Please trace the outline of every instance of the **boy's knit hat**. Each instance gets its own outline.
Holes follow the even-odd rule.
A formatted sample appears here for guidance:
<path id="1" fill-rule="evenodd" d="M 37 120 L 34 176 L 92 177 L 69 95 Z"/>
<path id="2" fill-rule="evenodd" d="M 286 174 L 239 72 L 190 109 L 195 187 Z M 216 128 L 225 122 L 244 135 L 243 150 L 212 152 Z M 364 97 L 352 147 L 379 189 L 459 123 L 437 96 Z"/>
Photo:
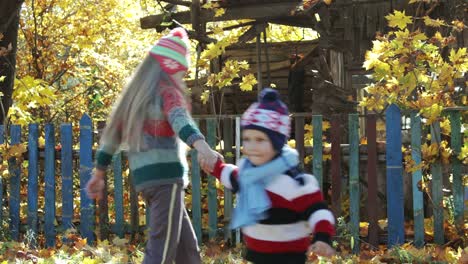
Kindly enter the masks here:
<path id="1" fill-rule="evenodd" d="M 186 31 L 182 28 L 178 27 L 170 31 L 168 35 L 161 38 L 152 48 L 149 52 L 150 55 L 156 59 L 159 63 L 163 71 L 171 75 L 180 71 L 187 71 L 189 64 L 189 57 L 190 57 L 188 48 L 189 46 L 188 37 Z"/>
<path id="2" fill-rule="evenodd" d="M 287 107 L 279 98 L 279 94 L 277 91 L 270 88 L 264 88 L 260 95 L 259 102 L 253 103 L 242 116 L 241 121 L 241 125 L 242 129 L 254 129 L 259 130 L 267 134 L 275 150 L 280 151 L 290 135 L 290 120 Z"/>

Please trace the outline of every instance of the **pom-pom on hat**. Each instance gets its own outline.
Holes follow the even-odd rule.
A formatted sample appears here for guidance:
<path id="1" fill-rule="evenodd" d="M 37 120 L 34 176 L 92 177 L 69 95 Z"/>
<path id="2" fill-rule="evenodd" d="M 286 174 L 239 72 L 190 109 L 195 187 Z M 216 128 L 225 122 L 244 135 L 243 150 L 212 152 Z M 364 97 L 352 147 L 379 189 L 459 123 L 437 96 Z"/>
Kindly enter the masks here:
<path id="1" fill-rule="evenodd" d="M 253 103 L 242 116 L 241 121 L 241 125 L 242 129 L 254 129 L 259 130 L 267 134 L 270 139 L 275 150 L 280 151 L 290 135 L 290 120 L 287 106 L 279 99 L 279 93 L 275 90 L 270 88 L 266 88 L 262 90 L 259 98 L 259 102 Z"/>
<path id="2" fill-rule="evenodd" d="M 179 27 L 170 31 L 168 35 L 161 38 L 152 48 L 149 52 L 150 55 L 156 59 L 159 63 L 163 71 L 171 75 L 176 73 L 180 71 L 187 71 L 189 66 L 189 57 L 190 57 L 188 48 L 189 44 L 188 37 L 186 32 L 183 28 Z"/>

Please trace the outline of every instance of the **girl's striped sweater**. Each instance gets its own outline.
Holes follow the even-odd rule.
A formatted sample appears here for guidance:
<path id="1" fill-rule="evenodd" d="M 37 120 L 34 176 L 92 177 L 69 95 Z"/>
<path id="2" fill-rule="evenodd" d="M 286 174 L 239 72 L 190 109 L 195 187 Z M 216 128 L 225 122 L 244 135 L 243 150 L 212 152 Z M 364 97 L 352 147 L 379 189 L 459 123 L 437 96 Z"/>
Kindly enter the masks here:
<path id="1" fill-rule="evenodd" d="M 184 153 L 181 153 L 177 137 L 190 146 L 196 141 L 204 138 L 191 117 L 189 111 L 189 107 L 181 91 L 173 87 L 166 85 L 162 85 L 160 92 L 154 99 L 146 113 L 146 118 L 143 129 L 143 145 L 141 151 L 128 153 L 129 165 L 131 170 L 136 191 L 140 191 L 145 188 L 161 184 L 179 182 L 183 181 L 182 177 L 188 172 Z M 110 164 L 114 153 L 119 147 L 121 143 L 121 138 L 104 140 L 96 154 L 96 168 L 105 169 Z"/>
<path id="2" fill-rule="evenodd" d="M 312 242 L 323 241 L 330 244 L 330 238 L 335 232 L 334 226 L 335 220 L 333 215 L 328 209 L 315 177 L 309 174 L 299 174 L 292 172 L 285 172 L 267 186 L 266 190 L 271 202 L 271 207 L 268 212 L 268 217 L 256 224 L 242 228 L 243 237 L 247 248 L 247 259 L 255 263 L 274 258 L 274 263 L 283 263 L 280 258 L 302 258 L 310 245 L 310 233 L 314 234 Z M 231 164 L 225 164 L 218 160 L 212 174 L 226 187 L 237 193 L 239 187 L 238 180 L 238 167 Z"/>

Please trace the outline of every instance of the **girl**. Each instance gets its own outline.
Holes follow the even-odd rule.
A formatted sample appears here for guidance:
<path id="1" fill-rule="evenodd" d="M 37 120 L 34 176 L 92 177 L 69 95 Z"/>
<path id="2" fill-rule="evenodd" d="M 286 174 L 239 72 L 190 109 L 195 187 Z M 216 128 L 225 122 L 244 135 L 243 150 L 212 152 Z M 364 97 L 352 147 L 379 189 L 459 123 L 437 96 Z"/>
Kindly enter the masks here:
<path id="1" fill-rule="evenodd" d="M 185 31 L 178 27 L 159 40 L 139 66 L 114 107 L 102 136 L 99 149 L 96 155 L 96 166 L 94 175 L 87 184 L 88 195 L 93 199 L 101 199 L 103 194 L 105 170 L 110 163 L 114 152 L 120 147 L 128 151 L 129 166 L 133 177 L 133 184 L 137 192 L 141 192 L 150 210 L 149 235 L 143 263 L 196 263 L 201 263 L 196 237 L 184 205 L 184 187 L 188 182 L 184 181 L 187 171 L 184 145 L 180 140 L 199 151 L 199 160 L 204 159 L 204 166 L 212 168 L 218 157 L 210 148 L 191 117 L 188 103 L 184 95 L 185 86 L 183 78 L 188 68 L 188 39 Z"/>
<path id="2" fill-rule="evenodd" d="M 298 172 L 298 153 L 285 144 L 290 132 L 290 124 L 287 107 L 278 99 L 278 93 L 274 90 L 267 88 L 262 91 L 259 103 L 254 103 L 243 115 L 241 121 L 244 158 L 239 163 L 239 167 L 229 164 L 225 164 L 219 159 L 212 174 L 227 187 L 238 193 L 236 206 L 231 223 L 231 228 L 241 227 L 247 250 L 246 259 L 256 264 L 292 264 L 305 263 L 307 250 L 312 251 L 320 255 L 329 256 L 333 255 L 334 251 L 330 244 L 330 238 L 335 233 L 334 226 L 335 219 L 324 200 L 317 181 L 313 175 Z M 309 239 L 310 232 L 314 234 L 311 247 Z"/>

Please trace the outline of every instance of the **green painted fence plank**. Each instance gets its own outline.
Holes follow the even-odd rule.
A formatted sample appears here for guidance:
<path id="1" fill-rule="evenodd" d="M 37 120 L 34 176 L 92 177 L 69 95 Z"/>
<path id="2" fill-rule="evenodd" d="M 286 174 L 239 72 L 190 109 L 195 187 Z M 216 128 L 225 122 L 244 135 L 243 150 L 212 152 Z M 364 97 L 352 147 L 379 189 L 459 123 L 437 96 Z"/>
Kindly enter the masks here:
<path id="1" fill-rule="evenodd" d="M 415 232 L 414 239 L 414 243 L 416 247 L 422 247 L 424 244 L 424 212 L 423 195 L 422 191 L 418 187 L 422 179 L 422 173 L 421 169 L 416 169 L 412 174 L 412 182 L 413 204 L 414 232 Z M 416 166 L 419 166 L 421 163 L 421 118 L 414 111 L 411 115 L 411 146 L 412 152 L 411 154 Z"/>
<path id="2" fill-rule="evenodd" d="M 215 238 L 217 229 L 217 195 L 216 182 L 216 178 L 211 175 L 208 179 L 208 210 L 209 216 L 208 221 L 209 231 L 208 229 L 209 238 Z M 212 149 L 216 146 L 216 120 L 210 117 L 207 121 L 207 142 Z"/>
<path id="3" fill-rule="evenodd" d="M 440 159 L 434 162 L 431 166 L 432 182 L 432 198 L 433 204 L 434 226 L 434 242 L 441 245 L 444 244 L 444 230 L 443 223 L 444 225 L 443 204 L 443 180 L 442 165 Z M 439 146 L 441 141 L 440 128 L 440 123 L 436 121 L 431 126 L 431 141 Z"/>
<path id="4" fill-rule="evenodd" d="M 233 123 L 231 118 L 225 118 L 223 121 L 223 130 L 224 150 L 224 154 L 225 162 L 230 164 L 234 163 L 234 154 L 232 153 L 233 149 L 232 147 L 233 143 L 233 134 L 232 123 Z M 232 192 L 228 188 L 224 188 L 224 220 L 225 224 L 224 233 L 224 239 L 232 242 L 232 233 L 228 223 L 230 222 L 232 216 L 233 204 L 233 196 Z"/>
<path id="5" fill-rule="evenodd" d="M 236 162 L 237 165 L 241 157 L 241 150 L 240 152 L 241 146 L 241 140 L 240 142 L 241 134 L 240 121 L 240 117 L 236 117 L 235 120 L 235 140 L 236 152 L 235 156 Z M 235 230 L 235 242 L 237 246 L 241 241 L 241 237 L 240 230 L 239 228 Z"/>
<path id="6" fill-rule="evenodd" d="M 323 120 L 321 115 L 312 115 L 313 137 L 313 174 L 317 179 L 321 190 L 323 190 L 323 155 L 322 128 L 322 124 Z"/>
<path id="7" fill-rule="evenodd" d="M 461 135 L 461 113 L 458 111 L 451 111 L 449 114 L 450 118 L 451 128 L 451 147 L 454 152 L 452 156 L 451 163 L 453 178 L 453 186 L 454 208 L 454 213 L 455 223 L 458 230 L 462 232 L 463 231 L 464 217 L 464 191 L 465 187 L 463 183 L 462 170 L 462 166 L 461 161 L 457 158 L 461 151 L 462 140 Z"/>
<path id="8" fill-rule="evenodd" d="M 201 198 L 201 184 L 200 167 L 198 163 L 198 155 L 197 150 L 193 148 L 190 152 L 191 156 L 191 173 L 192 195 L 192 221 L 196 236 L 199 244 L 201 245 L 202 239 L 202 221 Z M 195 118 L 195 123 L 199 126 L 199 120 Z"/>
<path id="9" fill-rule="evenodd" d="M 355 254 L 359 253 L 360 246 L 359 233 L 359 225 L 360 219 L 359 215 L 360 209 L 360 197 L 359 174 L 359 118 L 358 114 L 349 114 L 349 142 L 350 146 L 349 153 L 349 182 L 350 204 L 350 231 L 352 238 L 352 249 Z"/>

